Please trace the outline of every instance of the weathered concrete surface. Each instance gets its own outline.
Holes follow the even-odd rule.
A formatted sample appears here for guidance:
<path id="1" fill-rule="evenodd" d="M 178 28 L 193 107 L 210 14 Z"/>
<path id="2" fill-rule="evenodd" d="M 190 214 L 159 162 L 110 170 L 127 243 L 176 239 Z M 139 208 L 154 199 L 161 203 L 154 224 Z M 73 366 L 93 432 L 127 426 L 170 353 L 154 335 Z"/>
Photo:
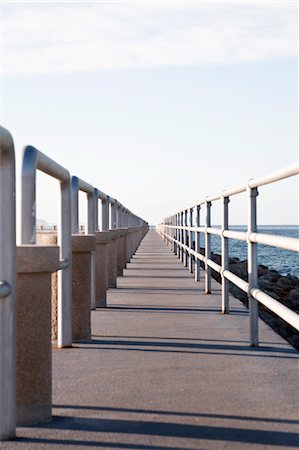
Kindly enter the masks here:
<path id="1" fill-rule="evenodd" d="M 53 351 L 54 373 L 53 400 L 55 406 L 53 412 L 56 417 L 52 423 L 37 427 L 17 428 L 18 441 L 0 444 L 1 449 L 111 449 L 157 450 L 174 449 L 285 449 L 298 447 L 298 353 L 261 321 L 260 324 L 261 346 L 258 350 L 248 347 L 248 315 L 242 304 L 232 298 L 231 314 L 227 316 L 220 315 L 219 285 L 213 284 L 215 295 L 203 295 L 203 282 L 195 283 L 192 277 L 154 232 L 149 232 L 122 278 L 118 280 L 118 289 L 108 291 L 108 308 L 92 312 L 93 341 L 82 344 L 76 344 L 75 348 Z"/>

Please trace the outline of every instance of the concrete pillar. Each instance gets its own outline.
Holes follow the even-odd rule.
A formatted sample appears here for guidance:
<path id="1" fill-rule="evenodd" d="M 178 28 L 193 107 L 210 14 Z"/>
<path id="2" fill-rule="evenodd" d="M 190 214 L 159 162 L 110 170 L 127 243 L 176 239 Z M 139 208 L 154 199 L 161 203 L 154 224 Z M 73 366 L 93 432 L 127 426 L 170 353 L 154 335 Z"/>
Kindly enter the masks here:
<path id="1" fill-rule="evenodd" d="M 51 274 L 51 287 L 52 285 L 51 292 L 51 338 L 52 344 L 57 344 L 58 330 L 58 273 L 56 272 Z M 53 246 L 57 245 L 57 231 L 46 232 L 37 232 L 36 237 L 36 241 L 37 245 L 45 246 L 49 246 L 49 245 Z"/>
<path id="2" fill-rule="evenodd" d="M 17 319 L 17 425 L 30 425 L 51 420 L 52 384 L 52 368 L 51 357 L 52 353 L 51 340 L 51 274 L 59 269 L 59 247 L 53 246 L 24 245 L 17 248 L 18 292 Z"/>
<path id="3" fill-rule="evenodd" d="M 72 331 L 73 341 L 79 341 L 91 339 L 91 321 L 90 317 L 91 311 L 91 296 L 92 288 L 91 283 L 92 279 L 91 274 L 91 256 L 96 247 L 96 237 L 93 235 L 72 235 L 72 293 Z"/>
<path id="4" fill-rule="evenodd" d="M 108 248 L 108 287 L 112 288 L 116 288 L 117 272 L 117 246 L 118 230 L 109 230 L 110 235 L 111 239 Z"/>
<path id="5" fill-rule="evenodd" d="M 119 236 L 117 240 L 117 276 L 122 276 L 123 274 L 123 269 L 125 268 L 126 264 L 124 254 L 125 248 L 124 244 L 125 240 L 126 230 L 122 228 L 118 230 L 119 234 Z"/>
<path id="6" fill-rule="evenodd" d="M 128 228 L 128 231 L 126 237 L 126 242 L 127 252 L 126 261 L 129 262 L 130 262 L 132 255 L 132 232 L 133 232 L 132 228 Z"/>
<path id="7" fill-rule="evenodd" d="M 99 232 L 96 232 L 96 307 L 106 307 L 106 292 L 108 288 L 108 250 L 111 237 L 109 231 L 103 231 Z"/>

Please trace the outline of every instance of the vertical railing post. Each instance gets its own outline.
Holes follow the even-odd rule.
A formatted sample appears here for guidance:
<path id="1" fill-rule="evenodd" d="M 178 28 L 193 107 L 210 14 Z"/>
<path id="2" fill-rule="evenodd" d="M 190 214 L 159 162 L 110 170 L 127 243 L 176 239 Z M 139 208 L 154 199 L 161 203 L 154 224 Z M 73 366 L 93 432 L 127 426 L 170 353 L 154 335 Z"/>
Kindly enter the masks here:
<path id="1" fill-rule="evenodd" d="M 200 281 L 200 259 L 198 258 L 196 258 L 195 267 L 195 281 Z M 196 231 L 195 236 L 195 249 L 196 253 L 200 253 L 200 232 L 198 231 Z M 199 204 L 196 208 L 196 227 L 200 227 L 200 206 Z"/>
<path id="2" fill-rule="evenodd" d="M 228 215 L 228 210 L 229 198 L 222 196 L 222 226 L 221 249 L 221 262 L 222 266 L 221 270 L 222 284 L 221 286 L 222 290 L 222 313 L 225 314 L 229 312 L 229 282 L 224 276 L 224 271 L 229 269 L 229 250 L 228 245 L 229 243 L 228 238 L 224 237 L 224 231 L 228 229 L 229 224 Z"/>
<path id="3" fill-rule="evenodd" d="M 72 202 L 71 211 L 71 220 L 72 234 L 78 234 L 79 232 L 79 202 L 78 197 L 79 181 L 77 177 L 73 176 L 71 180 L 71 204 Z"/>
<path id="4" fill-rule="evenodd" d="M 178 245 L 177 256 L 179 260 L 181 257 L 181 248 L 179 244 L 180 244 L 181 240 L 181 231 L 178 227 L 177 230 L 177 235 Z M 180 224 L 180 215 L 178 212 L 177 217 L 177 225 L 179 228 Z"/>
<path id="5" fill-rule="evenodd" d="M 182 211 L 180 214 L 180 222 L 182 228 L 184 225 L 184 214 Z M 184 262 L 184 255 L 185 251 L 183 247 L 181 247 L 181 253 L 180 258 L 181 262 Z M 182 246 L 184 243 L 184 231 L 181 227 L 181 234 L 180 239 Z"/>
<path id="6" fill-rule="evenodd" d="M 68 268 L 58 271 L 58 323 L 57 346 L 60 348 L 72 346 L 72 252 L 71 229 L 71 179 L 61 182 L 61 194 L 60 217 L 60 233 L 58 233 L 58 245 L 60 248 L 60 261 L 68 261 Z"/>
<path id="7" fill-rule="evenodd" d="M 258 288 L 258 273 L 257 250 L 257 244 L 250 241 L 249 239 L 250 233 L 257 232 L 257 215 L 256 200 L 258 193 L 257 188 L 250 188 L 248 185 L 248 202 L 249 200 L 248 215 L 247 245 L 248 251 L 248 281 L 249 285 L 248 294 L 249 311 L 250 329 L 250 346 L 258 346 L 259 342 L 258 337 L 258 301 L 251 296 L 250 291 L 253 288 Z"/>
<path id="8" fill-rule="evenodd" d="M 209 265 L 208 264 L 207 260 L 211 258 L 211 235 L 208 233 L 207 228 L 211 226 L 211 202 L 207 201 L 206 202 L 206 213 L 205 234 L 205 293 L 207 294 L 211 293 L 211 269 Z"/>
<path id="9" fill-rule="evenodd" d="M 193 228 L 193 208 L 190 208 L 189 211 L 189 227 Z M 192 273 L 193 273 L 193 257 L 191 253 L 189 251 L 189 272 Z M 192 249 L 193 240 L 192 239 L 192 231 L 190 228 L 189 233 L 189 246 L 188 244 L 189 249 Z"/>
<path id="10" fill-rule="evenodd" d="M 116 205 L 115 200 L 112 204 L 111 202 L 110 220 L 110 229 L 115 229 L 116 227 Z"/>
<path id="11" fill-rule="evenodd" d="M 16 303 L 17 299 L 16 290 L 16 246 L 15 193 L 15 160 L 13 139 L 8 131 L 0 127 L 0 231 L 1 238 L 0 243 L 0 285 L 1 283 L 0 296 L 0 440 L 3 440 L 15 437 L 16 424 Z"/>
<path id="12" fill-rule="evenodd" d="M 174 231 L 174 238 L 176 242 L 177 238 L 177 216 L 176 213 L 173 217 L 173 225 L 175 226 Z M 177 254 L 177 245 L 175 241 L 174 243 L 174 252 L 176 256 Z"/>
<path id="13" fill-rule="evenodd" d="M 101 231 L 105 231 L 109 229 L 109 208 L 110 200 L 108 195 L 105 200 L 102 200 L 102 222 Z"/>
<path id="14" fill-rule="evenodd" d="M 97 208 L 96 206 L 97 200 L 94 189 L 93 192 L 88 194 L 87 199 L 88 199 L 87 204 L 87 233 L 90 235 L 94 235 L 96 231 L 96 217 Z M 91 254 L 91 309 L 95 309 L 96 305 L 96 251 L 92 251 Z"/>
<path id="15" fill-rule="evenodd" d="M 188 267 L 188 258 L 189 254 L 187 250 L 188 249 L 185 249 L 184 258 L 184 267 Z M 188 210 L 185 210 L 184 213 L 184 227 L 187 227 L 188 225 Z M 184 230 L 184 243 L 187 247 L 188 239 L 188 232 L 186 228 Z"/>

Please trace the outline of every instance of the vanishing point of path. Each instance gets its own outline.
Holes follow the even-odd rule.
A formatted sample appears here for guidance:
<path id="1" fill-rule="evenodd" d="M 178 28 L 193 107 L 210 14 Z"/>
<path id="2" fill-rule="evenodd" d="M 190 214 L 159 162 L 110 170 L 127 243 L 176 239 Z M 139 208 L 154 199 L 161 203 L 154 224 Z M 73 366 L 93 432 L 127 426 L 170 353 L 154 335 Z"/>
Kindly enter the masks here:
<path id="1" fill-rule="evenodd" d="M 118 279 L 118 288 L 108 291 L 108 309 L 99 309 L 92 312 L 92 341 L 74 345 L 73 349 L 53 350 L 53 423 L 17 429 L 18 440 L 0 443 L 1 450 L 83 449 L 130 449 L 134 450 L 197 449 L 278 449 L 299 447 L 298 428 L 298 353 L 261 321 L 260 324 L 261 348 L 255 349 L 248 347 L 248 312 L 239 301 L 231 298 L 231 315 L 220 314 L 219 284 L 213 283 L 214 295 L 203 294 L 203 282 L 194 282 L 193 278 L 154 231 L 150 230 L 122 277 Z"/>

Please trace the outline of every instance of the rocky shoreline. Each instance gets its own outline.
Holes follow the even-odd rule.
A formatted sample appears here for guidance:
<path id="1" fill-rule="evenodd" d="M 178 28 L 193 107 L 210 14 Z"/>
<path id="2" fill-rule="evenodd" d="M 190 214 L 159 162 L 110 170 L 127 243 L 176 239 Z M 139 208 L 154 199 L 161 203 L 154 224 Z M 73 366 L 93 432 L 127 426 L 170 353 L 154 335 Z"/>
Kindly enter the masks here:
<path id="1" fill-rule="evenodd" d="M 263 291 L 289 308 L 299 313 L 299 278 L 290 275 L 284 276 L 278 272 L 263 265 L 258 265 L 258 274 L 259 288 Z M 259 303 L 259 317 L 263 320 L 294 347 L 299 351 L 299 335 L 297 331 L 266 308 Z M 244 280 L 248 281 L 247 268 L 247 260 L 243 261 L 237 258 L 229 258 L 229 270 Z M 229 282 L 229 290 L 232 295 L 241 301 L 248 308 L 248 302 L 247 295 L 237 287 Z M 221 255 L 212 253 L 211 259 L 220 265 L 221 263 Z M 212 277 L 221 284 L 221 276 L 212 269 Z"/>

